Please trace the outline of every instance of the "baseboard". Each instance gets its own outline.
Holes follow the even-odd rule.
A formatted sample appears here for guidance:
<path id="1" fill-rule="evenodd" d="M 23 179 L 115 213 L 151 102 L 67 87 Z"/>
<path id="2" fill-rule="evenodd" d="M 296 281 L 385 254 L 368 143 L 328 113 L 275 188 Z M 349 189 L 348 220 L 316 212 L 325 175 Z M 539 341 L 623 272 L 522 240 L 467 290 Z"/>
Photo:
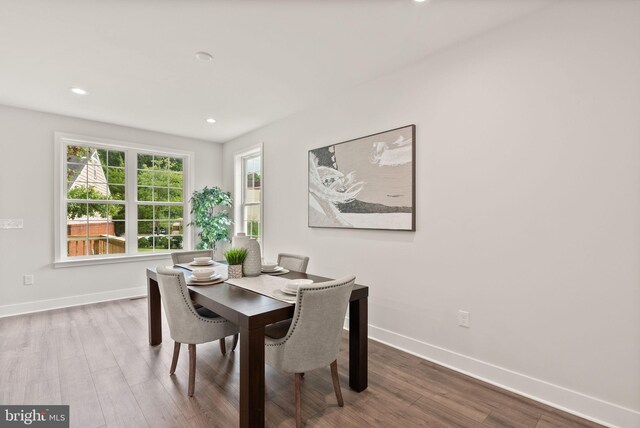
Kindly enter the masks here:
<path id="1" fill-rule="evenodd" d="M 369 338 L 472 377 L 567 412 L 606 426 L 625 428 L 640 427 L 640 412 L 627 408 L 593 397 L 538 379 L 427 343 L 378 327 L 369 325 Z M 345 328 L 348 329 L 348 318 L 345 322 Z"/>
<path id="2" fill-rule="evenodd" d="M 72 296 L 61 298 L 28 302 L 17 304 L 0 306 L 0 318 L 10 316 L 63 308 L 113 300 L 137 297 L 146 296 L 147 292 L 146 287 L 133 287 L 135 288 L 122 289 L 82 295 Z"/>

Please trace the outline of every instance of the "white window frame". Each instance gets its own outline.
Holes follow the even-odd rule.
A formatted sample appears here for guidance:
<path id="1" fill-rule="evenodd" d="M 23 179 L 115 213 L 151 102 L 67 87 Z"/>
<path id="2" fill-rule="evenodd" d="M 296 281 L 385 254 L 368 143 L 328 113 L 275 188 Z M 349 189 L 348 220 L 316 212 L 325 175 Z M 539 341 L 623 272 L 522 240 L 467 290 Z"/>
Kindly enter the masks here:
<path id="1" fill-rule="evenodd" d="M 137 154 L 150 154 L 183 158 L 183 201 L 184 209 L 183 220 L 184 224 L 183 243 L 183 250 L 191 250 L 195 239 L 193 227 L 187 226 L 191 221 L 191 216 L 188 201 L 194 187 L 193 152 L 174 149 L 65 133 L 54 132 L 54 197 L 55 229 L 55 258 L 53 263 L 55 267 L 66 267 L 86 265 L 114 263 L 166 258 L 170 256 L 170 251 L 165 252 L 137 253 L 137 208 L 138 204 L 137 195 Z M 112 254 L 68 257 L 66 237 L 67 218 L 65 198 L 66 192 L 66 145 L 81 145 L 107 149 L 125 151 L 125 179 L 126 247 L 127 251 L 123 254 Z M 144 201 L 145 204 L 153 205 L 156 203 Z"/>
<path id="2" fill-rule="evenodd" d="M 259 239 L 261 244 L 261 248 L 264 248 L 264 206 L 263 202 L 264 198 L 264 157 L 262 144 L 248 148 L 235 154 L 234 181 L 234 199 L 235 203 L 234 216 L 235 233 L 245 233 L 244 222 L 244 211 L 245 206 L 254 205 L 260 205 L 260 232 Z M 244 199 L 244 195 L 246 175 L 244 172 L 244 160 L 256 156 L 260 156 L 260 174 L 261 180 L 260 203 L 255 203 L 245 204 Z"/>

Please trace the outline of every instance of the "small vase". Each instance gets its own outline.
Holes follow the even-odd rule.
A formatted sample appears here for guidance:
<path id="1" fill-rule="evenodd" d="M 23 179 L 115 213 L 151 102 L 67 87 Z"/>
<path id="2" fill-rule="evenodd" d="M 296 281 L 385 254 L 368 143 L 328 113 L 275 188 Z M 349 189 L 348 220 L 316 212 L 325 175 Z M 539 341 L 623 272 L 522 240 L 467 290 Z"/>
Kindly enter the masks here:
<path id="1" fill-rule="evenodd" d="M 242 278 L 242 265 L 238 264 L 240 265 L 229 265 L 228 268 L 228 276 L 230 279 L 233 278 Z"/>
<path id="2" fill-rule="evenodd" d="M 232 244 L 233 248 L 243 248 L 247 249 L 247 255 L 243 263 L 243 272 L 245 276 L 258 276 L 261 272 L 262 260 L 260 246 L 256 239 L 247 237 L 245 233 L 239 233 L 233 237 Z"/>

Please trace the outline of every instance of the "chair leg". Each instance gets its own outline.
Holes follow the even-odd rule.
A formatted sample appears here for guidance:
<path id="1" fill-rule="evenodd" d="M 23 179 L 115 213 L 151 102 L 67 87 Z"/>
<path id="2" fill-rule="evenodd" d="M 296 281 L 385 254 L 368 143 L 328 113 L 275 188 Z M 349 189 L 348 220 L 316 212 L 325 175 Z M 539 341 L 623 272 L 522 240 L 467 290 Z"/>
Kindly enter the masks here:
<path id="1" fill-rule="evenodd" d="M 220 348 L 222 355 L 226 355 L 226 338 L 222 338 L 219 340 Z"/>
<path id="2" fill-rule="evenodd" d="M 174 374 L 176 369 L 179 356 L 180 349 L 181 347 L 181 343 L 175 341 L 174 346 L 173 357 L 171 366 L 170 371 L 170 375 Z"/>
<path id="3" fill-rule="evenodd" d="M 301 405 L 301 382 L 302 376 L 298 373 L 294 374 L 295 392 L 295 408 L 296 428 L 302 428 Z"/>
<path id="4" fill-rule="evenodd" d="M 235 351 L 236 348 L 238 343 L 239 338 L 239 334 L 235 334 L 233 337 L 233 342 L 231 351 Z"/>
<path id="5" fill-rule="evenodd" d="M 188 396 L 191 397 L 194 395 L 195 382 L 196 362 L 196 344 L 188 344 L 189 354 L 189 375 L 188 392 Z"/>
<path id="6" fill-rule="evenodd" d="M 337 360 L 333 360 L 335 361 L 330 364 L 331 369 L 332 377 L 333 384 L 337 400 L 340 407 L 343 407 L 344 405 L 343 397 L 342 396 L 341 391 L 338 374 L 337 364 Z"/>

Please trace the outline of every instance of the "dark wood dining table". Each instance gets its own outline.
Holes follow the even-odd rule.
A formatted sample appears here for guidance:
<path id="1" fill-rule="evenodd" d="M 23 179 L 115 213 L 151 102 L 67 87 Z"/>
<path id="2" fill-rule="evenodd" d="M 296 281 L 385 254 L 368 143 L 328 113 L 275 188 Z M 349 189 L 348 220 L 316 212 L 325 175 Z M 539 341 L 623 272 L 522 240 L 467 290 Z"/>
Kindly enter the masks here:
<path id="1" fill-rule="evenodd" d="M 249 428 L 265 427 L 265 326 L 280 321 L 292 318 L 295 305 L 288 303 L 223 282 L 218 284 L 206 286 L 188 286 L 193 301 L 218 314 L 239 326 L 240 332 L 240 385 L 239 426 Z M 351 295 L 349 306 L 349 387 L 358 392 L 365 390 L 368 384 L 368 350 L 367 346 L 368 300 L 368 287 L 355 284 Z M 148 268 L 147 273 L 149 342 L 153 347 L 162 343 L 161 294 L 158 287 L 156 269 Z M 329 281 L 329 278 L 292 271 L 280 277 L 291 279 L 311 279 L 316 283 Z M 178 267 L 187 277 L 192 274 L 189 270 Z"/>

